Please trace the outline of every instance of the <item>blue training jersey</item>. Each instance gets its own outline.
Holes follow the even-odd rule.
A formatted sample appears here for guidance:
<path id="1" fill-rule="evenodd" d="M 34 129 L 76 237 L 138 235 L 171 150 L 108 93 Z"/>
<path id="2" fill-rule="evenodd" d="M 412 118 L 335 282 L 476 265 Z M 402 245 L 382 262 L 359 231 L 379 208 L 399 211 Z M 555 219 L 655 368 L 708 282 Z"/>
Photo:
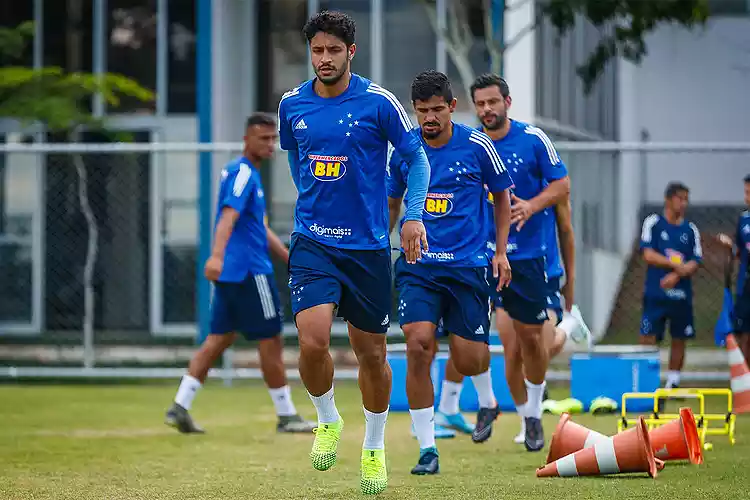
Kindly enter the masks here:
<path id="1" fill-rule="evenodd" d="M 423 212 L 423 222 L 427 231 L 429 252 L 424 253 L 421 263 L 428 264 L 438 263 L 458 267 L 483 267 L 488 264 L 485 249 L 488 217 L 486 211 L 493 209 L 486 203 L 485 184 L 493 192 L 502 192 L 513 184 L 489 137 L 464 125 L 453 123 L 453 133 L 448 143 L 437 149 L 423 143 L 431 168 L 429 188 Z M 394 150 L 389 163 L 387 185 L 388 197 L 402 198 L 406 190 L 407 166 L 399 154 Z M 417 128 L 414 133 L 421 138 L 421 130 Z"/>
<path id="2" fill-rule="evenodd" d="M 220 282 L 242 282 L 250 274 L 271 274 L 273 269 L 268 250 L 267 232 L 265 224 L 265 204 L 264 193 L 259 173 L 247 158 L 241 157 L 228 163 L 222 171 L 219 190 L 216 223 L 218 223 L 223 208 L 228 207 L 238 210 L 239 214 L 226 248 L 223 269 L 219 279 Z"/>
<path id="3" fill-rule="evenodd" d="M 697 228 L 692 222 L 684 221 L 677 225 L 670 224 L 661 214 L 652 214 L 645 218 L 642 227 L 640 247 L 641 251 L 648 248 L 652 249 L 665 256 L 673 263 L 681 264 L 694 260 L 700 262 L 702 258 L 702 251 L 699 232 Z M 653 266 L 648 266 L 646 276 L 644 295 L 647 299 L 692 300 L 691 278 L 682 278 L 674 289 L 664 289 L 660 286 L 660 282 L 671 270 Z"/>
<path id="4" fill-rule="evenodd" d="M 290 151 L 297 151 L 298 167 L 298 197 L 295 210 L 295 231 L 326 245 L 347 249 L 383 249 L 389 247 L 387 198 L 385 189 L 388 146 L 389 141 L 400 154 L 407 156 L 422 146 L 412 131 L 412 126 L 407 113 L 392 93 L 353 73 L 349 86 L 341 95 L 331 98 L 323 98 L 317 95 L 311 80 L 284 94 L 279 105 L 279 131 L 281 148 Z"/>
<path id="5" fill-rule="evenodd" d="M 736 292 L 738 298 L 743 292 L 746 280 L 746 275 L 748 264 L 748 260 L 750 257 L 750 211 L 744 210 L 738 219 L 735 237 L 735 243 L 739 252 L 739 268 L 737 277 Z"/>
<path id="6" fill-rule="evenodd" d="M 509 172 L 514 184 L 511 192 L 523 200 L 530 200 L 542 192 L 549 183 L 566 177 L 568 173 L 552 142 L 540 128 L 512 119 L 510 129 L 506 137 L 492 142 Z M 547 227 L 547 215 L 542 212 L 533 215 L 519 232 L 516 225 L 511 225 L 508 241 L 507 252 L 509 260 L 529 259 L 547 256 L 549 239 Z M 491 225 L 488 240 L 492 246 L 495 241 L 494 221 Z"/>

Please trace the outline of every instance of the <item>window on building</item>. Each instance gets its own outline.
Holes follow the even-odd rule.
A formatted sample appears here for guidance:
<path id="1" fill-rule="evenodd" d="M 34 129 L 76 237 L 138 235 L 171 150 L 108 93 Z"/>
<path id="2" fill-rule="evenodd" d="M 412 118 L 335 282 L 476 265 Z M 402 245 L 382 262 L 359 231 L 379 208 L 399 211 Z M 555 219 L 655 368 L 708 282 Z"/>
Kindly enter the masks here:
<path id="1" fill-rule="evenodd" d="M 319 5 L 320 11 L 329 10 L 335 10 L 344 12 L 348 14 L 355 20 L 356 26 L 356 35 L 357 49 L 355 57 L 352 63 L 352 71 L 367 78 L 371 77 L 372 44 L 370 43 L 371 33 L 370 27 L 371 19 L 371 0 L 320 0 Z"/>
<path id="2" fill-rule="evenodd" d="M 436 35 L 431 25 L 427 20 L 425 8 L 420 0 L 384 0 L 384 34 L 383 38 L 384 52 L 383 70 L 384 74 L 384 81 L 380 83 L 397 96 L 407 110 L 410 110 L 410 89 L 413 78 L 421 71 L 436 68 Z M 418 19 L 424 22 L 414 22 Z"/>
<path id="3" fill-rule="evenodd" d="M 0 2 L 0 27 L 7 28 L 14 28 L 26 21 L 34 21 L 34 15 L 33 2 L 29 1 L 6 1 Z M 32 37 L 20 55 L 16 58 L 0 58 L 0 67 L 13 65 L 29 67 L 33 65 L 33 39 Z"/>
<path id="4" fill-rule="evenodd" d="M 69 71 L 77 71 L 92 72 L 93 22 L 93 0 L 43 0 L 43 58 L 42 65 L 47 66 L 57 66 Z"/>
<path id="5" fill-rule="evenodd" d="M 167 17 L 168 21 L 168 71 L 167 108 L 169 113 L 194 113 L 196 109 L 196 9 L 195 0 L 169 0 Z"/>
<path id="6" fill-rule="evenodd" d="M 137 81 L 141 86 L 156 91 L 157 25 L 157 0 L 108 0 L 107 39 L 107 72 L 121 74 Z M 109 110 L 113 113 L 153 113 L 155 103 L 144 103 L 132 98 L 124 98 L 116 109 Z"/>

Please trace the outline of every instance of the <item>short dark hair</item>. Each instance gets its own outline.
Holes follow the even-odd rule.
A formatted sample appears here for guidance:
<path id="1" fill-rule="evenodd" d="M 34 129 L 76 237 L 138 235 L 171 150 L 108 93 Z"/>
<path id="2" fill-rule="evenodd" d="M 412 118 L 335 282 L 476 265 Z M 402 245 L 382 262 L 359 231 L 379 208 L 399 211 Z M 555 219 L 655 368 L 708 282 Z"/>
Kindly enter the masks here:
<path id="1" fill-rule="evenodd" d="M 444 73 L 434 70 L 428 70 L 417 75 L 413 81 L 411 87 L 411 96 L 412 102 L 429 100 L 432 96 L 443 97 L 448 104 L 453 100 L 452 88 L 448 78 Z"/>
<path id="2" fill-rule="evenodd" d="M 246 130 L 251 127 L 256 125 L 276 127 L 276 119 L 269 114 L 262 112 L 254 112 L 247 118 L 246 123 Z"/>
<path id="3" fill-rule="evenodd" d="M 477 89 L 482 89 L 494 86 L 498 87 L 502 96 L 506 99 L 510 94 L 509 86 L 506 81 L 498 75 L 493 73 L 485 73 L 476 78 L 470 88 L 470 92 L 472 100 L 473 101 Z"/>
<path id="4" fill-rule="evenodd" d="M 345 13 L 337 11 L 322 11 L 309 19 L 303 29 L 303 33 L 309 43 L 317 33 L 322 32 L 334 36 L 342 41 L 349 47 L 355 43 L 356 24 L 353 18 Z"/>
<path id="5" fill-rule="evenodd" d="M 684 183 L 677 181 L 673 181 L 668 184 L 665 190 L 664 196 L 666 200 L 667 199 L 672 197 L 682 192 L 689 193 L 689 189 Z"/>
<path id="6" fill-rule="evenodd" d="M 745 176 L 743 180 L 744 180 L 744 183 L 750 183 L 750 174 L 749 174 Z"/>

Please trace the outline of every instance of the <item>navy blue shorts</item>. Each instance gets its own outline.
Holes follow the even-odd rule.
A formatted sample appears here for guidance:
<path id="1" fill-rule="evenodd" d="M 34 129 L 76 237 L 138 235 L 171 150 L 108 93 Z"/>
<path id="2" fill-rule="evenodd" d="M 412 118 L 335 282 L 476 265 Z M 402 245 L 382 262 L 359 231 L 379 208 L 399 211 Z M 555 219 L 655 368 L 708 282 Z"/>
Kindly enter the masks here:
<path id="1" fill-rule="evenodd" d="M 418 264 L 408 264 L 402 254 L 395 263 L 395 282 L 399 297 L 399 322 L 401 326 L 411 323 L 425 321 L 438 325 L 442 322 L 442 330 L 469 340 L 488 343 L 490 323 L 490 300 L 485 267 L 473 268 Z"/>
<path id="2" fill-rule="evenodd" d="M 557 325 L 562 321 L 563 311 L 560 290 L 560 277 L 548 277 L 547 282 L 547 309 L 555 312 L 557 319 Z"/>
<path id="3" fill-rule="evenodd" d="M 492 277 L 491 271 L 489 271 L 492 300 L 495 308 L 503 308 L 511 318 L 522 323 L 532 325 L 540 325 L 547 321 L 549 317 L 547 311 L 550 306 L 548 302 L 549 286 L 545 270 L 546 260 L 542 257 L 532 259 L 512 260 L 510 264 L 512 273 L 512 279 L 510 285 L 501 291 L 497 292 L 497 280 Z"/>
<path id="4" fill-rule="evenodd" d="M 215 282 L 213 298 L 211 306 L 211 334 L 218 334 L 239 333 L 249 340 L 260 340 L 274 337 L 280 334 L 282 330 L 282 322 L 279 297 L 273 274 L 250 275 L 242 282 L 237 283 L 223 282 Z"/>
<path id="5" fill-rule="evenodd" d="M 733 320 L 733 332 L 736 334 L 743 334 L 750 333 L 750 295 L 745 293 L 736 297 L 732 316 Z"/>
<path id="6" fill-rule="evenodd" d="M 682 300 L 658 299 L 644 298 L 640 335 L 655 335 L 658 343 L 662 341 L 665 331 L 666 322 L 669 321 L 670 335 L 673 339 L 692 339 L 695 335 L 692 301 Z"/>
<path id="7" fill-rule="evenodd" d="M 390 323 L 389 315 L 392 305 L 392 266 L 390 249 L 374 250 L 349 250 L 326 246 L 296 232 L 291 238 L 289 265 L 289 285 L 291 292 L 292 311 L 295 317 L 299 312 L 318 305 L 331 303 L 337 305 L 337 315 L 358 329 L 371 333 L 387 333 Z"/>

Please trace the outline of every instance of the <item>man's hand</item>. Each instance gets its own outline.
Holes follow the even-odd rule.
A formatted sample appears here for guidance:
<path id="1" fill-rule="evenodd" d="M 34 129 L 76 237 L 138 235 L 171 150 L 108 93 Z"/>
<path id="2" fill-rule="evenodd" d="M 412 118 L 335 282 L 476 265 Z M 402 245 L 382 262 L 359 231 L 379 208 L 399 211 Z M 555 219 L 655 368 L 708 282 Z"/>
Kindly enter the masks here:
<path id="1" fill-rule="evenodd" d="M 515 194 L 511 194 L 511 224 L 517 224 L 517 230 L 520 231 L 525 224 L 531 217 L 534 213 L 531 205 L 528 201 L 518 198 Z"/>
<path id="2" fill-rule="evenodd" d="M 421 221 L 410 220 L 405 222 L 402 226 L 401 231 L 401 245 L 406 254 L 407 263 L 413 264 L 420 260 L 423 252 L 429 251 L 425 227 Z"/>
<path id="3" fill-rule="evenodd" d="M 512 277 L 511 269 L 507 255 L 505 252 L 496 252 L 492 259 L 493 277 L 498 279 L 497 292 L 509 285 Z"/>
<path id="4" fill-rule="evenodd" d="M 680 275 L 675 272 L 669 273 L 661 279 L 660 284 L 661 288 L 666 290 L 674 288 L 680 280 Z"/>
<path id="5" fill-rule="evenodd" d="M 215 256 L 211 256 L 207 261 L 204 268 L 204 274 L 206 278 L 210 281 L 214 282 L 218 281 L 223 269 L 223 260 Z"/>
<path id="6" fill-rule="evenodd" d="M 718 241 L 723 245 L 730 249 L 734 248 L 733 247 L 733 242 L 731 238 L 727 235 L 723 233 L 721 233 L 717 235 L 717 237 Z"/>
<path id="7" fill-rule="evenodd" d="M 565 283 L 562 287 L 560 291 L 565 303 L 564 306 L 565 311 L 570 312 L 574 303 L 574 296 L 573 283 L 572 283 L 566 279 Z"/>

